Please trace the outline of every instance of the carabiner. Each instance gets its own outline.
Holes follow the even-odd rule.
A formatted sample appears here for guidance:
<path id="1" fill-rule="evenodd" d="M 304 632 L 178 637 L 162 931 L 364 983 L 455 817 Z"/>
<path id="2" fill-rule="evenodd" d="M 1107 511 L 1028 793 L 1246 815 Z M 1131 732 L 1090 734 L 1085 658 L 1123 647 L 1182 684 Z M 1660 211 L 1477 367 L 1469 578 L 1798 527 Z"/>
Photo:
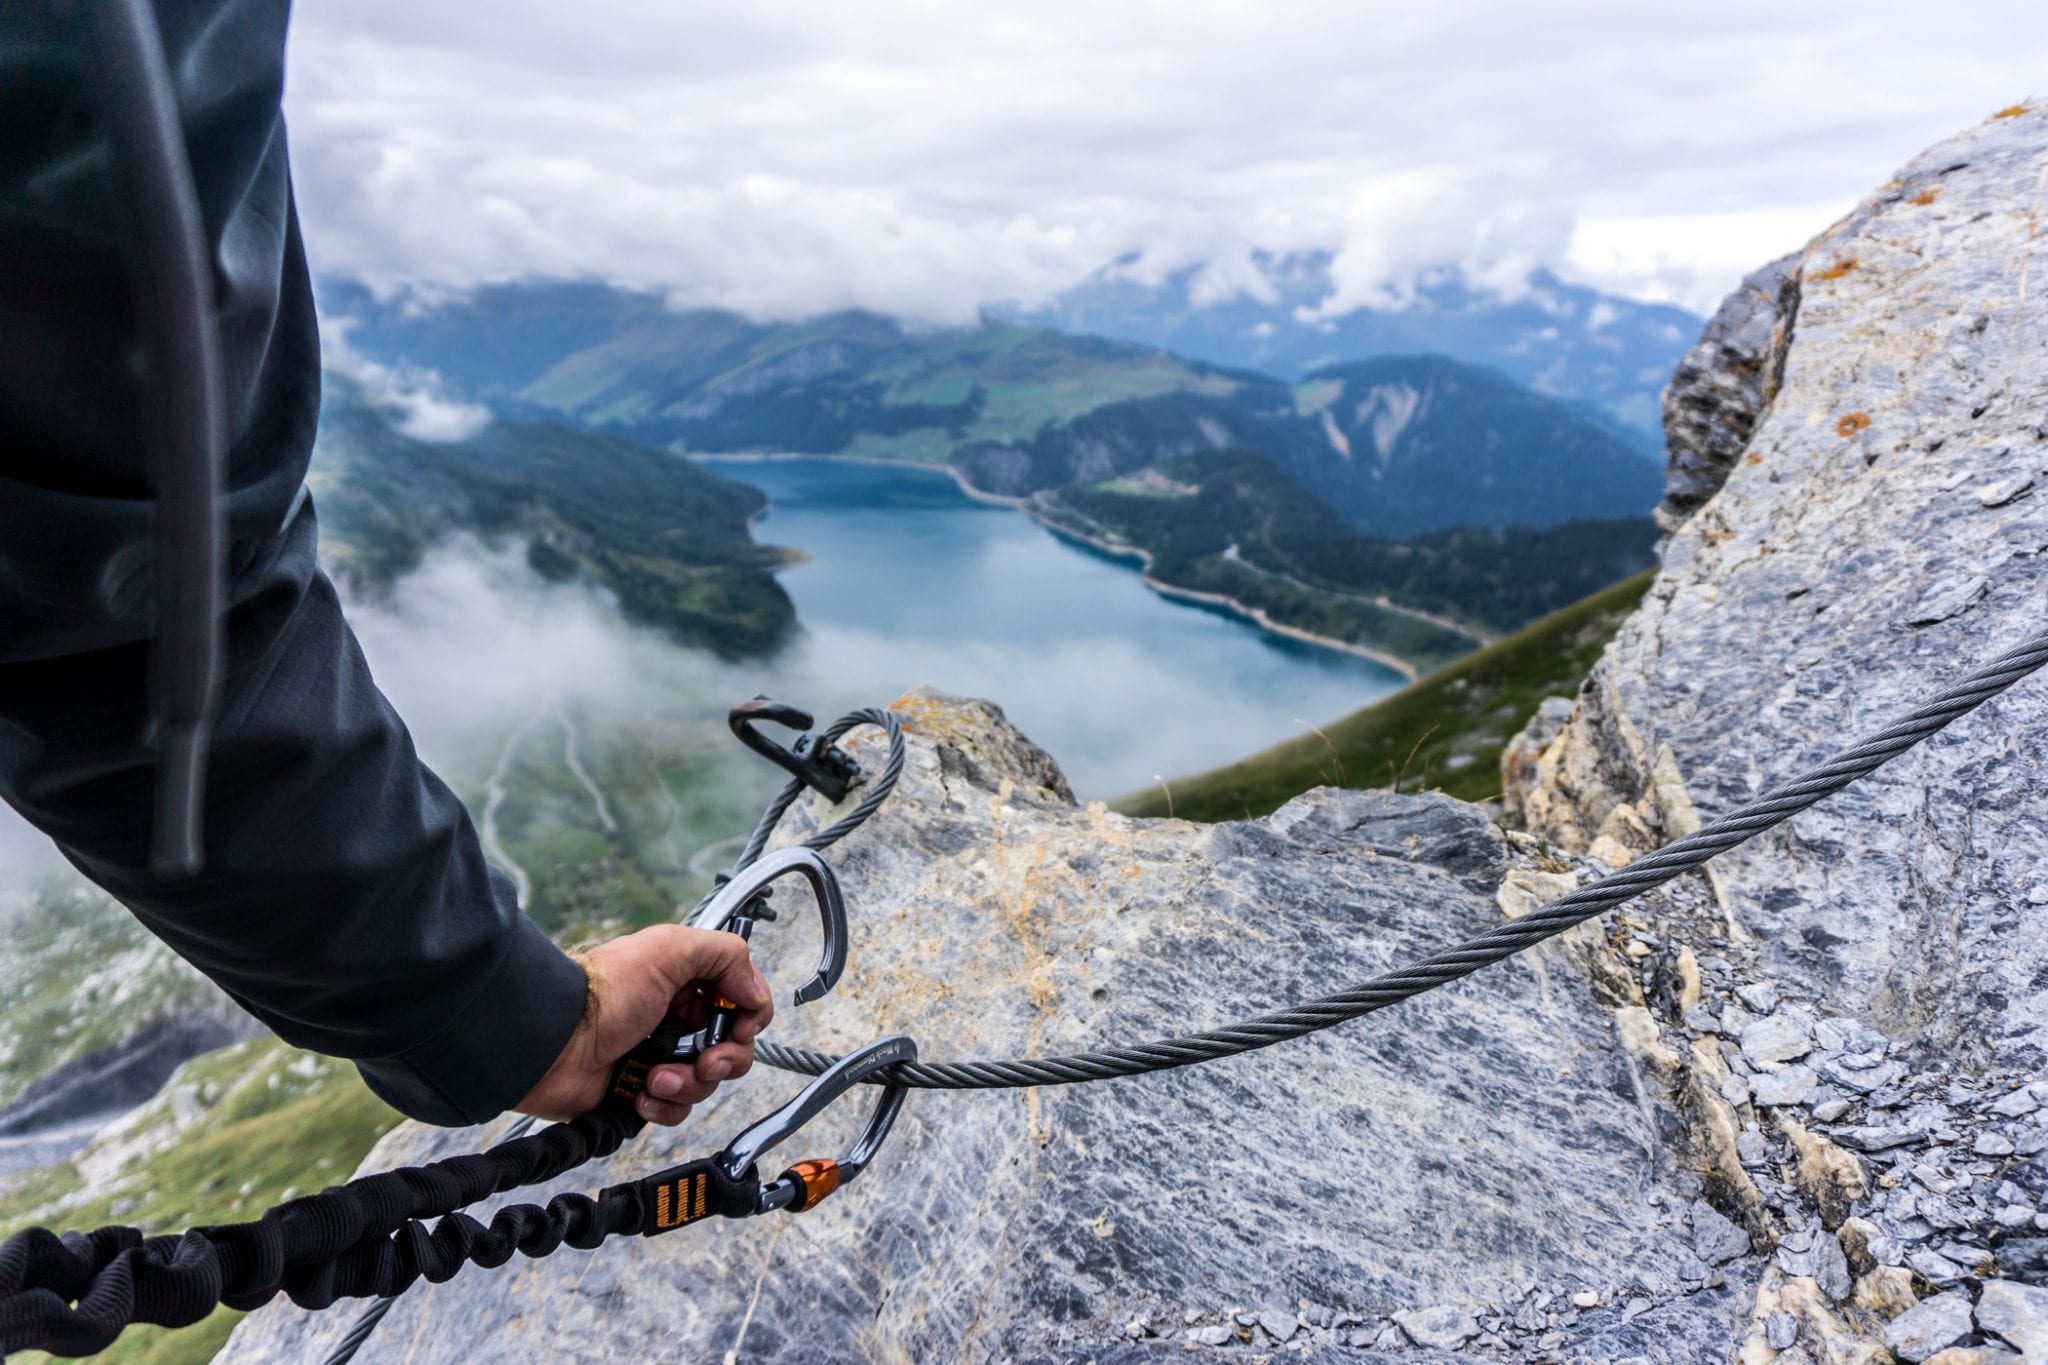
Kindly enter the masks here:
<path id="1" fill-rule="evenodd" d="M 831 990 L 844 970 L 847 951 L 847 926 L 844 898 L 834 872 L 819 853 L 800 846 L 769 853 L 739 872 L 684 922 L 693 927 L 733 932 L 749 941 L 756 922 L 777 917 L 766 905 L 766 892 L 773 882 L 793 873 L 808 881 L 820 911 L 823 934 L 820 958 L 814 976 L 795 992 L 794 1004 L 801 1005 L 818 999 Z"/>
<path id="2" fill-rule="evenodd" d="M 847 955 L 847 928 L 844 898 L 834 873 L 818 852 L 799 846 L 763 856 L 733 877 L 686 920 L 691 927 L 732 932 L 749 941 L 758 921 L 777 917 L 766 901 L 772 882 L 795 873 L 809 883 L 819 908 L 823 931 L 821 955 L 813 977 L 795 991 L 794 1003 L 799 1006 L 817 1000 L 830 991 L 843 972 Z M 721 998 L 712 1001 L 703 1027 L 694 1030 L 673 1013 L 615 1066 L 604 1103 L 630 1112 L 653 1066 L 691 1062 L 729 1036 L 739 1008 L 735 1002 Z"/>
<path id="3" fill-rule="evenodd" d="M 747 1128 L 714 1158 L 729 1179 L 744 1180 L 754 1171 L 760 1158 L 795 1134 L 848 1091 L 887 1066 L 917 1061 L 916 1041 L 902 1034 L 879 1039 L 846 1055 L 820 1075 L 787 1105 Z M 762 1187 L 756 1213 L 778 1208 L 804 1212 L 862 1173 L 889 1134 L 908 1090 L 904 1085 L 891 1083 L 884 1085 L 860 1137 L 838 1159 L 811 1159 L 797 1162 Z"/>
<path id="4" fill-rule="evenodd" d="M 856 761 L 823 736 L 809 732 L 815 718 L 807 711 L 760 696 L 731 708 L 728 718 L 729 728 L 745 746 L 780 766 L 804 784 L 836 804 L 862 776 Z M 753 728 L 756 721 L 772 722 L 803 733 L 786 749 Z"/>
<path id="5" fill-rule="evenodd" d="M 602 1191 L 601 1201 L 631 1200 L 638 1214 L 623 1230 L 651 1237 L 711 1216 L 742 1218 L 777 1210 L 805 1212 L 857 1178 L 876 1155 L 899 1114 L 907 1087 L 894 1083 L 884 1084 L 860 1136 L 840 1158 L 800 1160 L 764 1184 L 757 1169 L 761 1157 L 793 1136 L 844 1094 L 884 1067 L 916 1061 L 917 1045 L 908 1036 L 882 1038 L 848 1054 L 816 1078 L 783 1108 L 749 1126 L 719 1153 Z"/>

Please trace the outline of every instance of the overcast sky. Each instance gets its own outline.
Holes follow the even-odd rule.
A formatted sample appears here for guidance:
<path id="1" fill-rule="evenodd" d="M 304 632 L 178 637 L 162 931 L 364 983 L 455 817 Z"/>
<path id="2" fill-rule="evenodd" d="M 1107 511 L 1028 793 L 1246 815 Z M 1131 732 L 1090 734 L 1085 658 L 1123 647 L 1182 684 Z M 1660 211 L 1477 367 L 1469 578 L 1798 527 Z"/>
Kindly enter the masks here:
<path id="1" fill-rule="evenodd" d="M 984 300 L 1041 298 L 1131 250 L 1157 270 L 1197 260 L 1240 261 L 1248 249 L 1340 248 L 1346 303 L 1425 265 L 1453 261 L 1504 280 L 1539 262 L 1617 291 L 1709 308 L 1745 270 L 1803 242 L 1929 143 L 2048 87 L 2048 29 L 2038 3 L 1611 2 L 1186 0 L 1032 0 L 1032 4 L 626 0 L 298 0 L 288 100 L 301 204 L 317 271 L 440 288 L 526 275 L 578 275 L 670 290 L 678 300 L 786 318 L 851 305 L 927 320 L 967 320 Z"/>

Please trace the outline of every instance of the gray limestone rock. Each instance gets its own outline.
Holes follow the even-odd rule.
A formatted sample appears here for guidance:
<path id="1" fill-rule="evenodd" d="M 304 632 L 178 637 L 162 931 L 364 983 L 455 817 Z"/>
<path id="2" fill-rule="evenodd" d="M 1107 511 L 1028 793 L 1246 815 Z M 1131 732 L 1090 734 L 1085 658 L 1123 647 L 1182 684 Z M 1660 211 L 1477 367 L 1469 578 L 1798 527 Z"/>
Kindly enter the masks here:
<path id="1" fill-rule="evenodd" d="M 1904 1312 L 1886 1327 L 1885 1342 L 1902 1360 L 1918 1363 L 1967 1336 L 1973 1328 L 1971 1301 L 1966 1293 L 1954 1291 L 1925 1300 Z"/>
<path id="2" fill-rule="evenodd" d="M 1998 1260 L 2003 1273 L 2011 1278 L 2033 1284 L 2048 1284 L 2048 1237 L 2010 1238 L 1999 1247 Z"/>
<path id="3" fill-rule="evenodd" d="M 1788 1065 L 1774 1072 L 1762 1072 L 1750 1078 L 1749 1085 L 1752 1097 L 1756 1104 L 1768 1106 L 1783 1106 L 1802 1105 L 1810 1098 L 1817 1084 L 1817 1078 L 1812 1068 L 1801 1065 Z"/>
<path id="4" fill-rule="evenodd" d="M 1257 1316 L 1258 1325 L 1274 1340 L 1283 1343 L 1293 1338 L 1300 1328 L 1300 1321 L 1295 1313 L 1282 1309 L 1263 1309 Z"/>
<path id="5" fill-rule="evenodd" d="M 1741 457 L 1780 384 L 1789 331 L 1799 295 L 1799 255 L 1795 252 L 1750 274 L 1721 306 L 1664 391 L 1662 405 L 1668 457 L 1665 498 L 1655 515 L 1666 531 L 1674 530 L 1717 493 L 1734 462 Z"/>
<path id="6" fill-rule="evenodd" d="M 1989 1106 L 1990 1112 L 2001 1117 L 2018 1118 L 2032 1113 L 2039 1108 L 2039 1103 L 2030 1089 L 2017 1089 L 1999 1099 Z"/>
<path id="7" fill-rule="evenodd" d="M 1740 1043 L 1744 1056 L 1754 1065 L 1769 1066 L 1794 1060 L 1807 1054 L 1812 1048 L 1812 1034 L 1806 1022 L 1794 1014 L 1781 1012 L 1763 1017 L 1742 1031 Z"/>
<path id="8" fill-rule="evenodd" d="M 1661 1155 L 1655 1089 L 1569 952 L 1547 947 L 1370 1020 L 1237 1060 L 1118 1083 L 1002 1092 L 912 1094 L 892 1140 L 860 1182 L 809 1213 L 712 1224 L 462 1275 L 406 1294 L 372 1340 L 414 1362 L 661 1354 L 680 1359 L 1007 1358 L 1121 1342 L 1136 1300 L 1170 1323 L 1189 1310 L 1312 1299 L 1367 1323 L 1425 1304 L 1498 1303 L 1537 1277 L 1604 1286 L 1648 1275 L 1675 1287 L 1694 1258 L 1690 1237 L 1658 1210 L 1684 1201 L 1679 1164 Z M 909 699 L 910 759 L 896 798 L 834 854 L 852 917 L 851 964 L 839 988 L 818 1005 L 781 1011 L 773 1032 L 783 1041 L 841 1050 L 885 1033 L 908 1032 L 936 1059 L 1052 1054 L 1212 1026 L 1362 979 L 1497 922 L 1503 846 L 1483 811 L 1445 799 L 1317 790 L 1262 820 L 1213 826 L 1131 819 L 1071 804 L 1048 760 L 985 704 L 919 694 Z M 798 1080 L 763 1068 L 709 1100 L 682 1130 L 658 1130 L 553 1188 L 586 1191 L 708 1152 L 798 1089 Z M 350 1318 L 271 1307 L 242 1324 L 222 1360 L 320 1359 Z M 473 1149 L 495 1132 L 403 1126 L 367 1163 L 382 1168 Z M 754 936 L 770 976 L 787 981 L 812 947 L 800 919 Z M 1717 1299 L 1717 1308 L 1672 1317 L 1708 1353 L 1739 1336 L 1746 1306 Z M 828 1153 L 844 1139 L 852 1114 L 825 1124 L 788 1156 Z M 799 838 L 822 815 L 799 806 L 784 835 Z M 1568 1343 L 1597 1328 L 1562 1327 Z"/>
<path id="9" fill-rule="evenodd" d="M 1853 1281 L 1844 1252 L 1838 1240 L 1824 1229 L 1815 1229 L 1796 1234 L 1788 1234 L 1778 1249 L 1777 1260 L 1788 1275 L 1812 1277 L 1830 1297 L 1839 1300 L 1847 1298 L 1853 1288 Z"/>
<path id="10" fill-rule="evenodd" d="M 2017 304 L 2048 264 L 2048 241 L 2035 228 L 2036 185 L 2048 150 L 2048 107 L 1972 127 L 1916 159 L 1803 253 L 1779 386 L 1718 491 L 1669 537 L 1658 579 L 1582 689 L 1573 719 L 1546 752 L 1527 802 L 1530 828 L 1568 850 L 1584 850 L 1622 804 L 1672 835 L 1734 807 L 1913 706 L 1964 670 L 2037 631 L 2048 616 L 2048 500 L 2032 493 L 1991 504 L 1972 491 L 2048 464 L 2048 311 Z M 1715 860 L 1711 876 L 1728 931 L 1767 978 L 1826 1015 L 1863 1019 L 1943 1073 L 2039 1075 L 2048 1059 L 2048 924 L 2031 893 L 2048 861 L 2048 678 L 2036 677 L 1836 797 Z M 1738 314 L 1769 289 L 1744 288 Z M 1887 1147 L 1872 1124 L 1862 1150 Z M 1674 495 L 1698 496 L 1674 476 Z"/>
<path id="11" fill-rule="evenodd" d="M 1994 1334 L 2018 1349 L 2030 1360 L 2048 1360 L 2048 1288 L 1999 1279 L 1985 1283 L 1976 1307 L 1976 1323 L 1983 1330 Z"/>
<path id="12" fill-rule="evenodd" d="M 1469 1311 L 1454 1307 L 1434 1307 L 1393 1313 L 1393 1319 L 1416 1345 L 1454 1351 L 1479 1334 L 1479 1325 Z"/>
<path id="13" fill-rule="evenodd" d="M 1721 1265 L 1748 1254 L 1751 1248 L 1750 1234 L 1704 1201 L 1695 1201 L 1690 1208 L 1694 1248 L 1701 1259 L 1712 1265 Z"/>

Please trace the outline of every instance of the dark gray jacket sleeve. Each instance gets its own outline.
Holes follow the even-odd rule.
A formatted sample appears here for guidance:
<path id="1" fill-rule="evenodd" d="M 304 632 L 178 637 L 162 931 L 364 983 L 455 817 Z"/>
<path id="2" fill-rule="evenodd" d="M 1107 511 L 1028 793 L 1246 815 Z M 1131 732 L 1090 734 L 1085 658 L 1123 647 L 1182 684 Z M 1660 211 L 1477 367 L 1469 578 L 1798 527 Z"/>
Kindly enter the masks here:
<path id="1" fill-rule="evenodd" d="M 355 1060 L 373 1088 L 402 1111 L 438 1123 L 481 1122 L 518 1100 L 556 1057 L 584 1008 L 584 974 L 521 914 L 508 880 L 486 868 L 472 825 L 450 790 L 419 762 L 404 726 L 379 692 L 317 560 L 315 515 L 302 489 L 318 410 L 319 354 L 309 280 L 293 206 L 280 106 L 286 5 L 279 0 L 159 0 L 158 9 L 215 258 L 230 420 L 228 668 L 207 782 L 205 869 L 198 877 L 161 881 L 147 870 L 156 763 L 146 743 L 151 584 L 148 479 L 139 414 L 139 371 L 120 239 L 120 193 L 81 82 L 86 59 L 71 0 L 9 0 L 0 9 L 0 795 L 168 943 L 290 1043 Z"/>

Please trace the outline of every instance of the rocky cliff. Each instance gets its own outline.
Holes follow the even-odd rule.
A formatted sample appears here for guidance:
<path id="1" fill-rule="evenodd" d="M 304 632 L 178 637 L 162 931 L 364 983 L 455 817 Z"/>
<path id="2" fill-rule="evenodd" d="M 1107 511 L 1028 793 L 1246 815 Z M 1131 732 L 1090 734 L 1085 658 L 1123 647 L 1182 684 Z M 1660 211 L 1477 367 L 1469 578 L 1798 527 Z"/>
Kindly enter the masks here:
<path id="1" fill-rule="evenodd" d="M 1373 1019 L 1242 1059 L 1127 1082 L 1015 1092 L 917 1094 L 867 1177 L 820 1208 L 480 1271 L 405 1296 L 362 1359 L 596 1358 L 1120 1361 L 1276 1356 L 1328 1361 L 1498 1359 L 1975 1363 L 2048 1356 L 2048 795 L 2048 682 L 2035 679 L 1872 779 L 1693 877 L 1517 960 Z M 899 1030 L 942 1059 L 1054 1053 L 1213 1025 L 1352 982 L 1534 905 L 1731 805 L 1906 705 L 1944 676 L 2039 627 L 2048 588 L 2048 324 L 2028 296 L 2048 150 L 2048 112 L 2021 109 L 1936 148 L 1719 317 L 1666 400 L 1677 454 L 1663 573 L 1570 710 L 1518 749 L 1520 806 L 1534 832 L 1501 835 L 1479 809 L 1442 799 L 1319 789 L 1261 820 L 1205 826 L 1077 808 L 1055 766 L 988 706 L 924 693 L 904 699 L 912 754 L 898 797 L 836 855 L 855 918 L 852 966 L 833 996 L 778 1020 L 780 1038 L 838 1049 Z M 560 1186 L 584 1190 L 709 1151 L 799 1084 L 765 1070 L 719 1095 L 680 1133 L 659 1132 Z M 239 1329 L 224 1360 L 316 1359 L 351 1317 L 270 1308 Z M 370 1158 L 381 1168 L 472 1148 L 495 1133 L 401 1127 Z M 787 924 L 756 938 L 786 978 L 803 966 Z"/>
<path id="2" fill-rule="evenodd" d="M 1691 1212 L 1700 1187 L 1663 1135 L 1679 1123 L 1650 1055 L 1589 984 L 1589 956 L 1630 975 L 1595 932 L 1379 1019 L 1263 1054 L 1133 1081 L 1058 1089 L 913 1095 L 895 1137 L 863 1181 L 809 1215 L 703 1226 L 663 1238 L 466 1275 L 407 1296 L 373 1339 L 372 1361 L 625 1356 L 658 1349 L 684 1359 L 1096 1359 L 1105 1351 L 1309 1342 L 1335 1350 L 1528 1346 L 1608 1359 L 1657 1352 L 1659 1341 L 1724 1342 L 1740 1333 L 1754 1295 L 1755 1265 L 1718 1268 L 1748 1242 L 1715 1215 Z M 911 723 L 910 765 L 895 799 L 835 857 L 854 917 L 853 958 L 840 988 L 818 1006 L 784 1013 L 778 1032 L 836 1049 L 901 1030 L 937 1059 L 1064 1052 L 1211 1025 L 1356 980 L 1498 920 L 1502 874 L 1530 860 L 1474 807 L 1440 798 L 1318 790 L 1260 821 L 1212 826 L 1128 818 L 1074 805 L 1054 764 L 985 704 L 919 694 L 898 703 Z M 562 1187 L 590 1188 L 708 1151 L 798 1088 L 795 1079 L 766 1071 L 725 1090 L 678 1134 L 658 1133 Z M 317 1359 L 348 1319 L 272 1308 L 239 1330 L 227 1360 Z M 391 1134 L 370 1161 L 386 1167 L 474 1147 L 492 1133 L 406 1127 Z M 811 945 L 776 942 L 777 926 L 756 940 L 788 972 Z"/>
<path id="3" fill-rule="evenodd" d="M 2042 628 L 2048 603 L 2048 320 L 2037 298 L 2048 270 L 2038 217 L 2048 176 L 2048 108 L 2014 108 L 1929 151 L 1796 256 L 1758 272 L 1722 308 L 1664 396 L 1672 450 L 1662 574 L 1588 681 L 1522 800 L 1529 826 L 1564 849 L 1616 863 L 1729 808 L 1925 695 L 1944 678 Z M 1780 1246 L 1759 1304 L 1792 1293 L 1817 1317 L 1823 1304 L 1880 1359 L 1886 1342 L 1908 1360 L 1960 1340 L 2048 1347 L 2041 1326 L 2048 1270 L 2048 926 L 2048 684 L 2037 678 L 1855 788 L 1711 865 L 1714 913 L 1682 934 L 1710 972 L 1702 1002 L 1663 1038 L 1679 1059 L 1692 1146 L 1725 1172 L 1724 1207 Z M 1842 1304 L 1848 1280 L 1815 1274 L 1810 1244 L 1870 1272 Z M 1926 1302 L 1889 1325 L 1908 1286 Z M 2011 1326 L 2012 1303 L 2031 1302 L 2033 1328 Z"/>

